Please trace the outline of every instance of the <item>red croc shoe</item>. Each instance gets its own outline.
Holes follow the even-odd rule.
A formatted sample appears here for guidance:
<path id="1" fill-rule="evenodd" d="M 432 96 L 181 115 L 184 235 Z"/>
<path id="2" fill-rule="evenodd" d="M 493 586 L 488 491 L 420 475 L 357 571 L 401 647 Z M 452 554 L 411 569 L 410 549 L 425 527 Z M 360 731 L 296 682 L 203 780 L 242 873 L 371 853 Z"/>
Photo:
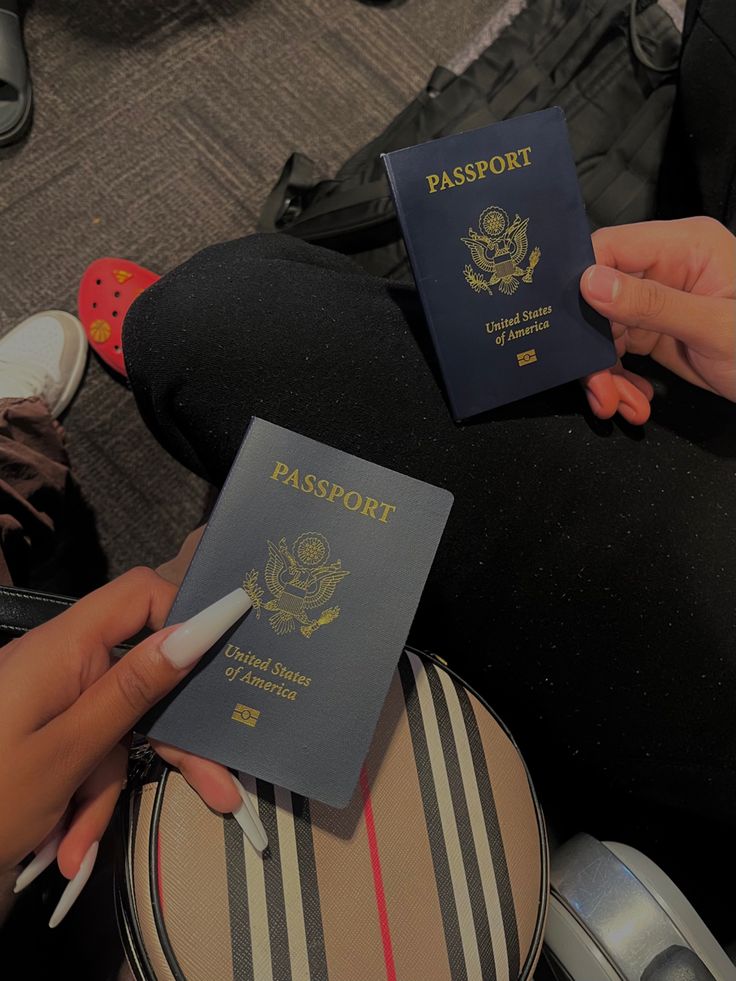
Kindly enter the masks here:
<path id="1" fill-rule="evenodd" d="M 107 365 L 122 376 L 127 377 L 122 348 L 122 329 L 125 316 L 133 301 L 147 288 L 158 280 L 160 276 L 128 260 L 108 257 L 96 260 L 88 266 L 81 280 L 78 295 L 78 308 L 79 318 L 86 332 L 90 346 Z"/>

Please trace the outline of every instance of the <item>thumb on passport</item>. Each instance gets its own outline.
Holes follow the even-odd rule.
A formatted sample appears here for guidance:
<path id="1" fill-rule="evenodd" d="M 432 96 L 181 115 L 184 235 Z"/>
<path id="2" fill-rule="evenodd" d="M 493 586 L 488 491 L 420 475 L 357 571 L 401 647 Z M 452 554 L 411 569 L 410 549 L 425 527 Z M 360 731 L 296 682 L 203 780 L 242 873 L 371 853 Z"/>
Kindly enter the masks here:
<path id="1" fill-rule="evenodd" d="M 727 300 L 716 297 L 699 295 L 666 286 L 652 279 L 630 275 L 605 265 L 592 265 L 581 276 L 580 286 L 583 297 L 593 308 L 611 320 L 630 328 L 649 330 L 670 336 L 687 344 L 702 342 L 702 323 L 706 320 L 718 323 L 728 316 Z"/>

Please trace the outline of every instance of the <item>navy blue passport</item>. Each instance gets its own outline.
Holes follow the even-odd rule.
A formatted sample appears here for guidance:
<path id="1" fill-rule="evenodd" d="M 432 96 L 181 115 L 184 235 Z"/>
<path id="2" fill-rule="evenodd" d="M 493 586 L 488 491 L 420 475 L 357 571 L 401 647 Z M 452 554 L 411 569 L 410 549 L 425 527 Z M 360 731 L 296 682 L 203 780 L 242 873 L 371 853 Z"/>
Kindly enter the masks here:
<path id="1" fill-rule="evenodd" d="M 383 155 L 416 283 L 443 375 L 453 415 L 458 421 L 615 364 L 616 357 L 609 323 L 583 301 L 579 291 L 579 276 L 595 259 L 562 109 L 552 108 Z"/>
<path id="2" fill-rule="evenodd" d="M 253 418 L 167 621 L 178 624 L 243 583 L 255 606 L 208 654 L 193 673 L 143 720 L 140 730 L 150 736 L 338 808 L 349 803 L 452 504 L 451 493 Z"/>

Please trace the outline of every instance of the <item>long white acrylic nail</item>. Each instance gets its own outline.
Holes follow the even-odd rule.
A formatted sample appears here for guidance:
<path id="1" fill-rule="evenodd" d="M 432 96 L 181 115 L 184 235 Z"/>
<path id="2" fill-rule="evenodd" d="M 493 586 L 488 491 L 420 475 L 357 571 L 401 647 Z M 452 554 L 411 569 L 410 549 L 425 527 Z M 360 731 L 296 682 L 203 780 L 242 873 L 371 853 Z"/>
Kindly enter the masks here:
<path id="1" fill-rule="evenodd" d="M 81 862 L 78 872 L 68 883 L 49 921 L 49 928 L 55 928 L 65 917 L 84 888 L 92 872 L 98 852 L 99 842 L 94 842 L 90 847 Z"/>
<path id="2" fill-rule="evenodd" d="M 179 668 L 189 667 L 211 648 L 222 635 L 227 630 L 251 608 L 252 601 L 244 589 L 237 588 L 177 627 L 166 639 L 161 646 L 161 651 L 174 667 Z"/>
<path id="3" fill-rule="evenodd" d="M 47 868 L 54 862 L 63 836 L 64 831 L 60 830 L 51 836 L 44 846 L 37 852 L 32 860 L 17 877 L 14 887 L 14 893 L 19 893 L 34 881 Z"/>
<path id="4" fill-rule="evenodd" d="M 231 774 L 234 783 L 241 797 L 242 802 L 240 807 L 232 814 L 242 829 L 244 834 L 258 852 L 262 853 L 268 845 L 268 840 L 266 832 L 255 807 L 251 800 L 250 796 L 237 777 Z"/>

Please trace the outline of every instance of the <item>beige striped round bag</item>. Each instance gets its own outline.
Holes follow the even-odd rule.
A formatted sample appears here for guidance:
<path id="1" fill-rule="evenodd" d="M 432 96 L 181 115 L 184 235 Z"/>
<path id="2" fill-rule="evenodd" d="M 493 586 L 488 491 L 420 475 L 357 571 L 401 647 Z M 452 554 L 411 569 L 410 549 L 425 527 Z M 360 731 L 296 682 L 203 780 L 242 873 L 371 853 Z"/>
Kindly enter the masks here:
<path id="1" fill-rule="evenodd" d="M 542 817 L 526 768 L 512 739 L 488 706 L 439 662 L 407 650 L 399 663 L 353 801 L 339 811 L 253 778 L 240 777 L 255 796 L 270 844 L 262 857 L 244 839 L 236 820 L 210 812 L 177 772 L 157 765 L 130 781 L 117 889 L 119 919 L 131 967 L 137 978 L 196 981 L 503 981 L 530 978 L 540 952 L 547 895 L 547 847 Z"/>

